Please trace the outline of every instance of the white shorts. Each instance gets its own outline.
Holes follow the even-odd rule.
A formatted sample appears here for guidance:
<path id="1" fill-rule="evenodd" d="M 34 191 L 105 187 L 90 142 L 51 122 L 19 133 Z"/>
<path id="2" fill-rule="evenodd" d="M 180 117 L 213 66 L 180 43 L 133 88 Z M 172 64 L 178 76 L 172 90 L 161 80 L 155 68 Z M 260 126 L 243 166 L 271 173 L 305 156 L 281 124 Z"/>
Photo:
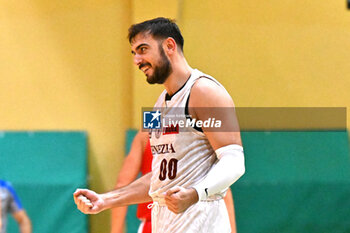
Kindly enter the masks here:
<path id="1" fill-rule="evenodd" d="M 159 206 L 157 210 L 157 208 L 153 208 L 152 211 L 152 233 L 230 233 L 231 230 L 228 213 L 223 199 L 213 201 L 201 201 L 189 207 L 185 212 L 180 214 L 176 214 L 172 212 L 165 206 Z M 155 211 L 159 213 L 153 213 Z"/>

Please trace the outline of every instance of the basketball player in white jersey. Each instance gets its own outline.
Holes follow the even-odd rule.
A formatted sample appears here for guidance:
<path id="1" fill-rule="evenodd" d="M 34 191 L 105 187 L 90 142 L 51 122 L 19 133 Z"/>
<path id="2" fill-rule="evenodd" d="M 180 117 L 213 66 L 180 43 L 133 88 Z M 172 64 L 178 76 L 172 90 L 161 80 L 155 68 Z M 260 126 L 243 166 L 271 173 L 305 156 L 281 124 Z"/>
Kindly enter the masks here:
<path id="1" fill-rule="evenodd" d="M 170 131 L 150 131 L 150 138 L 153 156 L 152 172 L 145 175 L 129 185 L 104 194 L 98 194 L 90 190 L 78 189 L 74 194 L 74 199 L 78 209 L 87 214 L 95 214 L 112 207 L 148 202 L 153 200 L 152 211 L 152 233 L 196 233 L 200 232 L 215 233 L 221 233 L 230 232 L 230 224 L 223 198 L 228 187 L 241 177 L 245 171 L 243 149 L 237 120 L 234 111 L 234 104 L 228 92 L 213 78 L 189 66 L 183 54 L 183 38 L 176 24 L 171 20 L 164 18 L 157 18 L 130 26 L 129 39 L 135 64 L 144 72 L 150 84 L 158 83 L 164 85 L 165 89 L 155 104 L 155 109 L 160 109 L 162 116 L 165 120 L 170 119 L 171 115 L 184 115 L 180 120 L 187 120 L 206 121 L 213 118 L 220 119 L 222 128 L 214 130 L 212 125 L 206 126 L 202 124 L 181 128 L 175 125 L 170 125 Z M 226 109 L 228 113 L 222 114 L 214 109 Z"/>

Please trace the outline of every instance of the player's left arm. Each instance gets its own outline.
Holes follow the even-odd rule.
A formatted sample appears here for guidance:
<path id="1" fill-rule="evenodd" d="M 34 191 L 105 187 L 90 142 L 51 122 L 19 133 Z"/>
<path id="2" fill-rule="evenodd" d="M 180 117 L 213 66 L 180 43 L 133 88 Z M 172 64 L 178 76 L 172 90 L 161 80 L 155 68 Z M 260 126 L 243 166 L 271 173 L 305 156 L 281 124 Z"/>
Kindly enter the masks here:
<path id="1" fill-rule="evenodd" d="M 225 89 L 212 81 L 203 77 L 195 83 L 192 89 L 189 101 L 189 112 L 195 119 L 204 121 L 210 118 L 220 120 L 222 124 L 220 129 L 206 128 L 202 128 L 212 147 L 215 151 L 219 161 L 209 172 L 205 179 L 194 187 L 187 189 L 180 187 L 175 187 L 169 190 L 166 194 L 166 202 L 170 210 L 176 213 L 184 212 L 190 206 L 200 200 L 204 200 L 210 196 L 226 189 L 243 175 L 245 171 L 244 158 L 242 144 L 238 122 L 234 109 L 234 104 L 230 96 Z"/>
<path id="2" fill-rule="evenodd" d="M 9 200 L 9 211 L 12 215 L 18 224 L 21 233 L 31 233 L 32 229 L 31 222 L 25 210 L 24 210 L 20 200 L 15 190 L 11 184 L 12 183 L 6 182 L 5 186 L 8 190 L 10 199 Z"/>
<path id="3" fill-rule="evenodd" d="M 234 202 L 232 192 L 230 188 L 229 188 L 224 199 L 228 214 L 230 222 L 231 228 L 231 233 L 237 233 L 237 230 L 235 217 Z"/>
<path id="4" fill-rule="evenodd" d="M 23 233 L 31 233 L 32 231 L 32 227 L 30 219 L 26 213 L 27 212 L 23 209 L 20 210 L 13 213 L 14 220 L 15 219 L 19 226 L 20 232 Z"/>
<path id="5" fill-rule="evenodd" d="M 189 101 L 189 111 L 193 118 L 195 118 L 204 121 L 210 118 L 220 120 L 222 124 L 220 128 L 210 127 L 204 127 L 202 128 L 212 147 L 216 152 L 216 150 L 225 146 L 233 144 L 242 146 L 240 131 L 233 101 L 231 97 L 225 89 L 214 82 L 206 78 L 201 78 L 196 82 L 192 88 L 191 95 Z"/>

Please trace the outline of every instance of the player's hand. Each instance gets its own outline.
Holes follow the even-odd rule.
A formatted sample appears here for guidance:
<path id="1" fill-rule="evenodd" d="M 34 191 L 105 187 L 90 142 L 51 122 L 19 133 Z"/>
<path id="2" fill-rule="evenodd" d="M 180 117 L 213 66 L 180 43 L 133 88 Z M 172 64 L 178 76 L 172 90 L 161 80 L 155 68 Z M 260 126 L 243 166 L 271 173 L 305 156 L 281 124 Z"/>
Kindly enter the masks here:
<path id="1" fill-rule="evenodd" d="M 165 194 L 165 202 L 169 210 L 177 214 L 183 212 L 192 205 L 198 202 L 198 195 L 195 189 L 192 188 L 188 189 L 181 187 L 177 186 L 168 190 Z"/>
<path id="2" fill-rule="evenodd" d="M 105 203 L 100 194 L 98 194 L 93 191 L 86 189 L 77 189 L 73 195 L 75 204 L 76 202 L 77 207 L 82 213 L 87 214 L 96 214 L 104 210 Z"/>

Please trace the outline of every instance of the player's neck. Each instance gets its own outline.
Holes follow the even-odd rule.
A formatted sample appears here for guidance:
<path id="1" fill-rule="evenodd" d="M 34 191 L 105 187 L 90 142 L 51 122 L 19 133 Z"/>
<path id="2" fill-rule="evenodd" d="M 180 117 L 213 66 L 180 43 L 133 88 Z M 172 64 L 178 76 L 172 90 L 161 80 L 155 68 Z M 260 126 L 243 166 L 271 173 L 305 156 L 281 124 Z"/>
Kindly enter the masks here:
<path id="1" fill-rule="evenodd" d="M 170 96 L 172 95 L 183 86 L 190 76 L 192 72 L 193 69 L 188 65 L 187 61 L 184 58 L 172 64 L 172 73 L 168 78 L 164 84 L 165 88 L 167 92 Z"/>

